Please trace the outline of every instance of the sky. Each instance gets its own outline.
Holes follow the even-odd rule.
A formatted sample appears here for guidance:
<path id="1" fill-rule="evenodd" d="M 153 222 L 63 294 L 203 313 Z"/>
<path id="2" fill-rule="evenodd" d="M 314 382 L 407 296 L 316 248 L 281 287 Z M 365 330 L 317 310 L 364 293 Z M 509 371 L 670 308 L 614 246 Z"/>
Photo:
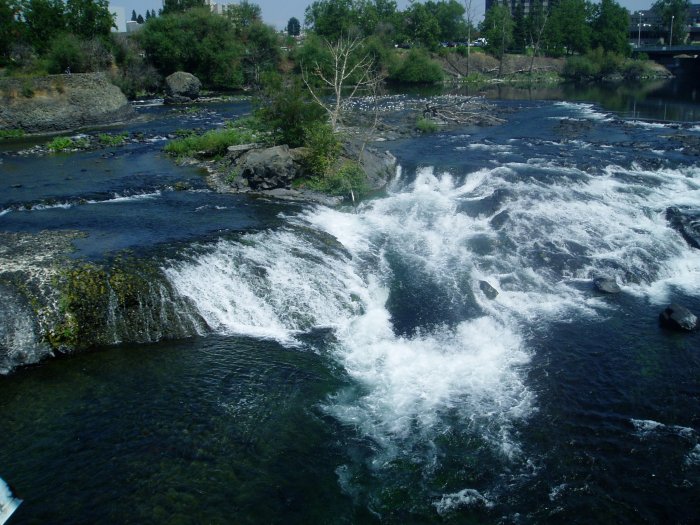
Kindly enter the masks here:
<path id="1" fill-rule="evenodd" d="M 249 0 L 261 7 L 264 21 L 278 29 L 284 29 L 290 17 L 296 17 L 303 25 L 305 8 L 314 0 Z M 124 7 L 127 19 L 130 19 L 132 10 L 145 16 L 145 11 L 153 9 L 157 12 L 162 6 L 162 0 L 110 0 L 110 5 Z M 654 0 L 617 0 L 620 4 L 632 12 L 642 9 L 648 9 Z M 473 0 L 477 21 L 483 17 L 485 0 Z M 408 0 L 397 0 L 398 7 L 403 10 L 409 4 Z M 230 0 L 218 0 L 222 3 L 238 3 Z"/>

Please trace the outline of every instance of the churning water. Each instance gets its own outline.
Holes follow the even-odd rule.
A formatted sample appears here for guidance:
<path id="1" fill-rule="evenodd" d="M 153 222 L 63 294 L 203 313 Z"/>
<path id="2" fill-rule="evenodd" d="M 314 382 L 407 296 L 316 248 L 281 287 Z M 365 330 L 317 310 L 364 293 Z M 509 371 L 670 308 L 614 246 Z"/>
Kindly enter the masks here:
<path id="1" fill-rule="evenodd" d="M 508 123 L 495 128 L 461 130 L 391 144 L 402 165 L 387 194 L 351 208 L 332 209 L 314 205 L 275 210 L 275 221 L 248 219 L 243 232 L 232 223 L 226 233 L 185 244 L 162 259 L 161 270 L 173 292 L 188 303 L 215 335 L 185 343 L 84 355 L 8 377 L 0 415 L 11 418 L 12 441 L 37 431 L 48 446 L 111 471 L 119 486 L 97 474 L 99 485 L 113 491 L 129 521 L 169 522 L 174 516 L 186 522 L 421 523 L 437 522 L 564 523 L 693 522 L 700 511 L 696 496 L 700 486 L 700 341 L 697 334 L 671 335 L 658 329 L 655 318 L 667 302 L 678 301 L 700 312 L 700 254 L 667 224 L 666 209 L 673 205 L 696 215 L 700 208 L 700 165 L 686 137 L 699 136 L 691 126 L 622 120 L 588 103 L 509 103 Z M 67 507 L 45 501 L 43 484 L 70 481 L 90 495 L 85 469 L 62 459 L 63 472 L 40 478 L 28 471 L 49 458 L 34 446 L 29 459 L 16 460 L 17 445 L 0 446 L 0 466 L 24 492 L 26 523 Z M 53 395 L 33 374 L 61 382 L 61 412 L 78 426 L 86 448 L 71 445 L 72 432 L 49 413 L 59 407 L 54 399 L 41 400 L 29 411 L 44 416 L 37 429 L 22 417 L 24 392 L 38 388 L 40 398 Z M 64 523 L 115 517 L 71 491 L 70 500 L 78 518 L 66 517 Z M 599 275 L 614 278 L 624 291 L 615 297 L 596 294 L 590 282 Z M 168 197 L 165 190 L 129 204 L 150 207 Z M 200 194 L 183 208 L 201 210 L 208 197 Z M 97 425 L 113 426 L 98 445 Z M 62 377 L 72 365 L 86 371 Z M 211 214 L 226 206 L 218 196 Z"/>

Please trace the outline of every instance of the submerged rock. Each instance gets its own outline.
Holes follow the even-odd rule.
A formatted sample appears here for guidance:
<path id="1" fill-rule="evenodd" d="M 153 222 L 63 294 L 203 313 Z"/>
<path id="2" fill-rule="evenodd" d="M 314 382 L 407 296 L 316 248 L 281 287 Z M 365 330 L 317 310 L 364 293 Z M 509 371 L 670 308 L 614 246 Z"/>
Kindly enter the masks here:
<path id="1" fill-rule="evenodd" d="M 689 245 L 694 248 L 700 249 L 700 215 L 696 213 L 692 213 L 688 210 L 682 210 L 677 207 L 669 207 L 666 211 L 666 218 L 672 228 L 678 231 Z"/>
<path id="2" fill-rule="evenodd" d="M 186 72 L 178 71 L 165 78 L 165 89 L 166 93 L 165 102 L 170 104 L 185 103 L 189 102 L 198 98 L 201 87 L 201 81 L 195 76 Z"/>
<path id="3" fill-rule="evenodd" d="M 659 319 L 661 326 L 667 329 L 678 331 L 693 331 L 699 329 L 698 318 L 686 308 L 675 303 L 670 305 L 660 314 Z"/>
<path id="4" fill-rule="evenodd" d="M 496 298 L 499 293 L 491 284 L 486 281 L 480 280 L 479 283 L 479 288 L 484 294 L 487 298 L 492 300 Z"/>
<path id="5" fill-rule="evenodd" d="M 621 289 L 615 280 L 610 278 L 603 277 L 599 277 L 594 279 L 593 284 L 596 290 L 603 293 L 612 294 L 616 294 L 621 292 Z"/>

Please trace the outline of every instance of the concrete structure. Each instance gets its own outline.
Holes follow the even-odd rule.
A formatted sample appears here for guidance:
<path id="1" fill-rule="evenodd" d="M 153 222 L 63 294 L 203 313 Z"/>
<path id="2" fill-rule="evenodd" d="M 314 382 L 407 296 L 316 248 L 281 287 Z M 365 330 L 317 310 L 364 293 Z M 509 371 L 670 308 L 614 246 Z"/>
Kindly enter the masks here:
<path id="1" fill-rule="evenodd" d="M 530 12 L 531 7 L 535 4 L 535 0 L 485 0 L 485 12 L 489 10 L 493 5 L 498 4 L 504 4 L 509 6 L 511 13 L 514 13 L 516 8 L 519 3 L 522 3 L 525 16 Z M 549 0 L 543 0 L 543 5 L 545 9 L 549 7 Z"/>
<path id="2" fill-rule="evenodd" d="M 630 13 L 629 39 L 631 44 L 635 47 L 639 46 L 658 45 L 668 45 L 670 37 L 670 25 L 666 27 L 659 13 L 651 9 L 637 11 Z M 687 43 L 700 42 L 700 4 L 691 4 L 687 12 L 687 26 L 688 38 Z M 673 40 L 673 45 L 680 45 L 687 42 L 681 42 L 674 36 Z"/>

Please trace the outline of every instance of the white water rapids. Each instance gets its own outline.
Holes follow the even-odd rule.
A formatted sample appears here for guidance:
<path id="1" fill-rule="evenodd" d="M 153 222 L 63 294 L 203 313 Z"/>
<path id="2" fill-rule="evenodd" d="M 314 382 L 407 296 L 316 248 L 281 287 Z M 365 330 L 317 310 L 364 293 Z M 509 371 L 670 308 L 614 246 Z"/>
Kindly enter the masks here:
<path id="1" fill-rule="evenodd" d="M 700 257 L 665 223 L 665 207 L 699 200 L 700 170 L 693 168 L 655 172 L 611 166 L 595 175 L 541 160 L 480 170 L 461 179 L 423 167 L 412 182 L 382 198 L 364 203 L 354 211 L 315 207 L 288 219 L 289 228 L 243 236 L 240 240 L 221 240 L 215 247 L 192 251 L 189 259 L 173 263 L 164 271 L 178 292 L 192 301 L 211 328 L 218 332 L 275 339 L 287 345 L 298 345 L 295 335 L 319 327 L 331 327 L 338 341 L 329 352 L 360 387 L 356 393 L 341 392 L 326 402 L 326 410 L 378 444 L 390 457 L 403 440 L 429 442 L 443 430 L 443 415 L 454 415 L 505 458 L 517 457 L 519 448 L 513 425 L 536 409 L 536 398 L 524 380 L 530 356 L 526 339 L 532 326 L 554 320 L 565 321 L 576 316 L 605 316 L 611 305 L 591 291 L 588 282 L 600 273 L 616 278 L 628 292 L 661 304 L 674 286 L 689 292 L 700 292 Z M 452 322 L 423 322 L 431 313 L 424 303 L 435 293 Z M 395 323 L 397 309 L 416 313 L 411 329 L 398 331 Z M 490 302 L 479 289 L 479 280 L 488 281 L 501 293 Z M 417 288 L 399 298 L 417 301 L 412 304 L 399 304 L 390 297 L 400 287 Z M 472 207 L 493 198 L 495 203 L 483 209 Z M 491 221 L 502 211 L 508 214 L 504 222 Z"/>

